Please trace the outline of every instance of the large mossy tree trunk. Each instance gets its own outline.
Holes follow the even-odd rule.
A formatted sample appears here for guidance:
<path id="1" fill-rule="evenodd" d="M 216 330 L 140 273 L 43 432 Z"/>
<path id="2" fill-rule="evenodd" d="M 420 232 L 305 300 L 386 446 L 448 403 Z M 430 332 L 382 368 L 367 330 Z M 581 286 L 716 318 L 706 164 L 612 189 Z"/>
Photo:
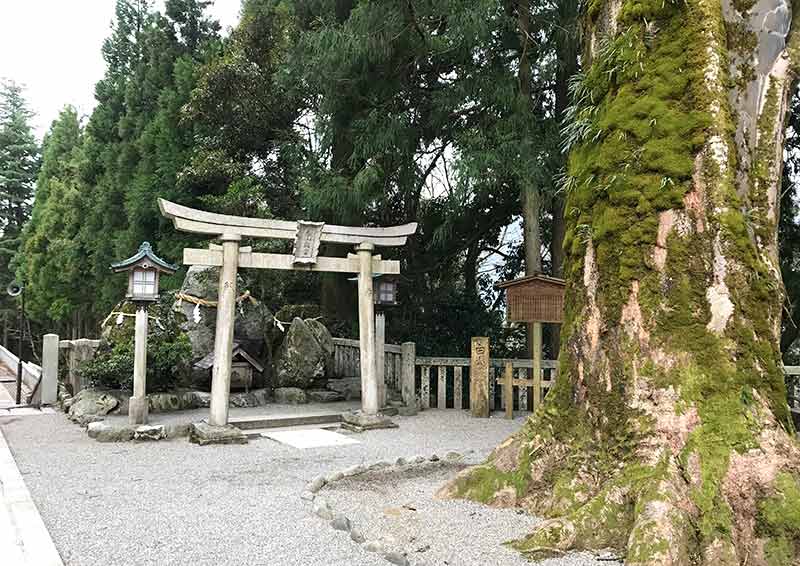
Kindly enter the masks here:
<path id="1" fill-rule="evenodd" d="M 497 505 L 521 507 L 549 519 L 513 546 L 533 557 L 573 549 L 618 548 L 630 565 L 749 564 L 798 564 L 800 560 L 800 451 L 787 408 L 779 347 L 782 294 L 776 239 L 784 121 L 800 33 L 789 34 L 793 18 L 787 0 L 589 0 L 585 16 L 584 76 L 576 87 L 567 186 L 565 251 L 568 286 L 559 380 L 545 403 L 519 432 L 496 449 L 485 464 L 466 471 L 442 489 L 442 496 L 468 497 Z"/>

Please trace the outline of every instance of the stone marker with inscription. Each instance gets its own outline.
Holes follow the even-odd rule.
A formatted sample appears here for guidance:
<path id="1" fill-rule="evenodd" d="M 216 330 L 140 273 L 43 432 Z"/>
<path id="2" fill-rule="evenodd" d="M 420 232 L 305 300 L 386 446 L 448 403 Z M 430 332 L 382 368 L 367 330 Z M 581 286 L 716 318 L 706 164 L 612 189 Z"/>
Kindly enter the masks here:
<path id="1" fill-rule="evenodd" d="M 473 417 L 485 418 L 489 417 L 489 400 L 488 396 L 489 386 L 489 337 L 473 337 L 471 345 L 470 388 L 470 409 Z"/>

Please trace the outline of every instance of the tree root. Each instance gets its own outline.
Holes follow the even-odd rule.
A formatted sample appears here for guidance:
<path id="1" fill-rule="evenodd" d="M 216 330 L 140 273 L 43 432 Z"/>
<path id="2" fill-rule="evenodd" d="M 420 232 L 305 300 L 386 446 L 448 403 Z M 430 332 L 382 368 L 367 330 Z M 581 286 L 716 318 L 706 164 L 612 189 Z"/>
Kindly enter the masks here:
<path id="1" fill-rule="evenodd" d="M 543 447 L 540 439 L 526 440 L 524 431 L 499 446 L 485 464 L 464 471 L 438 492 L 440 497 L 470 498 L 501 507 L 518 506 L 545 518 L 530 535 L 508 544 L 531 559 L 543 559 L 575 550 L 614 550 L 624 557 L 627 566 L 745 566 L 800 566 L 800 475 L 797 468 L 800 451 L 796 443 L 766 423 L 760 439 L 760 447 L 741 454 L 733 450 L 729 463 L 715 478 L 702 468 L 698 454 L 680 457 L 665 449 L 658 458 L 637 458 L 597 481 L 595 474 L 584 468 L 568 470 L 569 454 L 565 447 L 554 444 Z"/>

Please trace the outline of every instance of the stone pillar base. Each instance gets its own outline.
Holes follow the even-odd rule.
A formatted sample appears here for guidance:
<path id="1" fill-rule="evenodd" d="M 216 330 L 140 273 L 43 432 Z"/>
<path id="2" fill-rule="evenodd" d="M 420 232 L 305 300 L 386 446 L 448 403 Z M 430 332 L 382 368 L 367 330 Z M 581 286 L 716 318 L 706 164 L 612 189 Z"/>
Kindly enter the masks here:
<path id="1" fill-rule="evenodd" d="M 341 426 L 346 429 L 356 432 L 363 432 L 369 430 L 391 428 L 396 428 L 399 426 L 386 416 L 380 413 L 373 415 L 367 414 L 361 411 L 343 413 Z"/>
<path id="2" fill-rule="evenodd" d="M 248 438 L 242 431 L 229 424 L 222 426 L 218 426 L 212 425 L 206 422 L 199 422 L 190 424 L 189 437 L 190 442 L 200 445 L 219 444 L 244 444 L 248 443 Z"/>
<path id="3" fill-rule="evenodd" d="M 129 402 L 129 408 L 128 412 L 129 416 L 129 423 L 134 425 L 143 424 L 147 424 L 148 420 L 148 412 L 149 406 L 147 397 L 130 397 Z"/>

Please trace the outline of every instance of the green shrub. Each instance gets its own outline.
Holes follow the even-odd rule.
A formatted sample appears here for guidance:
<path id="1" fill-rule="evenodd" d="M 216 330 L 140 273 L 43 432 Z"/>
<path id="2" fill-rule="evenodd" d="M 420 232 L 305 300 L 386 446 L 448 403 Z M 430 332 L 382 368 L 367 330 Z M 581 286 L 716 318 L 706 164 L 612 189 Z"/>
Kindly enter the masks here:
<path id="1" fill-rule="evenodd" d="M 169 293 L 163 296 L 159 302 L 149 306 L 148 313 L 150 318 L 148 337 L 147 366 L 147 392 L 167 391 L 186 384 L 189 375 L 192 356 L 192 348 L 188 337 L 181 329 L 172 309 L 173 295 Z M 117 306 L 103 330 L 103 342 L 94 358 L 81 366 L 80 371 L 84 379 L 96 387 L 114 389 L 133 390 L 134 335 L 135 331 L 134 316 L 123 316 L 122 325 L 115 324 L 118 313 L 135 314 L 135 305 L 125 302 Z"/>

